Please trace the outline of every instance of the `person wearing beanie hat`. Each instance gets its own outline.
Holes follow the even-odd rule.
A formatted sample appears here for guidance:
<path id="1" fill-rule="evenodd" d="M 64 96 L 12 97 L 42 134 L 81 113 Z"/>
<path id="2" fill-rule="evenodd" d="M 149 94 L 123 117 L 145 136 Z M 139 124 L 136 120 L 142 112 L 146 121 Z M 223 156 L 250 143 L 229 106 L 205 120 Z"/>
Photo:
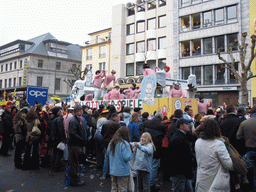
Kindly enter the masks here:
<path id="1" fill-rule="evenodd" d="M 148 64 L 144 64 L 143 67 L 143 76 L 145 77 L 147 75 L 156 75 L 156 74 L 155 70 L 151 69 Z"/>

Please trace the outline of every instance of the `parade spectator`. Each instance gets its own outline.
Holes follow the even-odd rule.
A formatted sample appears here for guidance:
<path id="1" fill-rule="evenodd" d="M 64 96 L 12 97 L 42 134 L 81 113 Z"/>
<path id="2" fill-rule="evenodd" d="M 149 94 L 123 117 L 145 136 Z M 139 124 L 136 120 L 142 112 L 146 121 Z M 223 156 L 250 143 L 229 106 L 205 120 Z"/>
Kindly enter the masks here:
<path id="1" fill-rule="evenodd" d="M 180 87 L 180 83 L 178 82 L 174 82 L 174 88 L 172 88 L 169 94 L 169 97 L 172 98 L 184 98 L 185 94 L 182 88 Z"/>
<path id="2" fill-rule="evenodd" d="M 140 113 L 136 112 L 135 111 L 132 115 L 131 120 L 128 126 L 129 130 L 129 133 L 131 142 L 139 142 L 139 137 L 140 135 L 138 127 L 139 127 L 139 124 L 138 124 L 140 120 Z"/>
<path id="3" fill-rule="evenodd" d="M 236 139 L 236 135 L 240 125 L 243 120 L 244 119 L 240 119 L 236 113 L 236 108 L 232 105 L 228 105 L 227 108 L 227 114 L 225 118 L 221 121 L 220 126 L 221 131 L 222 135 L 228 138 L 231 145 L 242 155 L 244 155 L 245 151 L 244 140 L 240 140 Z"/>
<path id="4" fill-rule="evenodd" d="M 214 113 L 212 109 L 207 109 L 207 112 L 205 116 L 204 117 L 205 121 L 209 119 L 213 119 L 212 120 L 216 119 L 216 115 L 215 117 Z"/>
<path id="5" fill-rule="evenodd" d="M 43 105 L 41 103 L 37 103 L 39 104 L 36 104 L 36 109 L 35 110 L 39 118 L 40 114 L 40 113 L 43 109 Z"/>
<path id="6" fill-rule="evenodd" d="M 190 180 L 192 179 L 193 175 L 193 165 L 192 163 L 193 155 L 191 147 L 190 142 L 186 136 L 188 131 L 189 133 L 190 131 L 189 124 L 193 121 L 182 118 L 181 118 L 176 121 L 177 130 L 170 139 L 169 143 L 169 147 L 170 151 L 169 152 L 174 158 L 170 158 L 171 179 L 172 183 L 173 192 L 181 192 L 179 191 L 188 192 L 193 192 L 193 190 L 192 185 Z"/>
<path id="7" fill-rule="evenodd" d="M 202 112 L 206 114 L 207 112 L 208 107 L 211 107 L 212 105 L 212 101 L 209 102 L 211 103 L 206 102 L 208 103 L 204 102 L 204 98 L 202 96 L 199 98 L 198 105 L 198 113 L 201 113 Z"/>
<path id="8" fill-rule="evenodd" d="M 153 152 L 156 150 L 151 136 L 149 133 L 145 132 L 144 132 L 141 137 L 139 143 L 135 142 L 136 143 L 131 143 L 134 148 L 135 149 L 132 150 L 136 152 L 134 165 L 135 169 L 137 172 L 137 190 L 140 191 L 150 191 L 150 176 L 151 166 L 153 158 Z"/>
<path id="9" fill-rule="evenodd" d="M 145 77 L 147 75 L 156 75 L 156 74 L 155 70 L 151 69 L 148 64 L 144 64 L 143 67 L 143 76 Z"/>
<path id="10" fill-rule="evenodd" d="M 84 105 L 82 106 L 83 110 L 83 115 L 81 115 L 85 118 L 87 125 L 87 126 L 91 127 L 92 125 L 91 119 L 89 114 L 88 113 L 88 109 L 89 111 L 90 107 L 86 105 Z"/>
<path id="11" fill-rule="evenodd" d="M 112 177 L 112 187 L 111 191 L 128 191 L 128 179 L 130 175 L 130 167 L 128 162 L 133 159 L 133 155 L 131 147 L 129 143 L 129 132 L 128 128 L 124 127 L 122 127 L 116 132 L 111 140 L 107 149 L 107 153 L 106 157 L 109 162 L 110 170 L 110 174 Z"/>
<path id="12" fill-rule="evenodd" d="M 4 108 L 5 110 L 2 115 L 1 119 L 2 119 L 3 126 L 2 143 L 1 150 L 1 154 L 4 156 L 11 156 L 8 152 L 8 150 L 10 142 L 10 138 L 13 133 L 14 133 L 13 128 L 13 116 L 11 112 L 11 107 L 8 105 L 7 104 Z"/>
<path id="13" fill-rule="evenodd" d="M 24 118 L 25 120 L 25 114 L 18 112 L 14 117 L 13 121 L 14 135 L 16 146 L 14 159 L 14 163 L 16 168 L 22 168 L 22 160 L 21 155 L 22 157 L 22 151 L 25 147 L 25 143 L 26 131 L 25 123 Z"/>
<path id="14" fill-rule="evenodd" d="M 156 179 L 157 175 L 158 168 L 160 164 L 161 152 L 162 145 L 162 141 L 165 135 L 166 131 L 165 127 L 161 122 L 163 119 L 163 114 L 159 112 L 157 112 L 152 120 L 150 120 L 143 122 L 139 128 L 140 128 L 140 135 L 145 132 L 147 132 L 151 134 L 153 142 L 154 142 L 156 149 L 155 153 L 154 154 L 152 163 L 151 167 L 150 178 L 150 183 L 151 191 L 153 191 L 157 190 L 157 186 L 155 184 Z"/>
<path id="15" fill-rule="evenodd" d="M 216 120 L 207 120 L 204 125 L 201 134 L 200 132 L 200 137 L 196 142 L 195 147 L 197 167 L 196 192 L 215 191 L 230 191 L 230 175 L 229 171 L 234 170 L 232 161 L 227 149 L 224 143 L 224 141 L 221 137 L 221 133 L 219 125 Z"/>
<path id="16" fill-rule="evenodd" d="M 83 113 L 83 109 L 81 106 L 77 105 L 74 109 L 74 111 L 75 115 L 70 119 L 68 130 L 68 161 L 70 169 L 70 185 L 73 186 L 81 186 L 85 184 L 84 181 L 79 181 L 78 178 L 78 164 L 79 164 L 78 160 L 79 156 L 82 152 L 82 147 L 86 146 L 86 142 L 84 133 L 81 121 L 81 117 Z"/>
<path id="17" fill-rule="evenodd" d="M 183 117 L 183 111 L 180 109 L 176 109 L 174 113 L 173 121 L 172 122 L 169 128 L 169 131 L 168 133 L 169 141 L 170 139 L 177 130 L 177 123 L 176 125 L 177 120 Z"/>
<path id="18" fill-rule="evenodd" d="M 205 113 L 202 112 L 195 115 L 194 129 L 195 128 L 196 129 L 201 123 L 201 121 L 200 121 L 203 116 L 204 118 Z"/>
<path id="19" fill-rule="evenodd" d="M 191 120 L 190 126 L 190 130 L 192 131 L 194 127 L 193 118 L 192 119 L 193 115 L 193 111 L 192 106 L 188 105 L 187 105 L 184 110 L 183 117 L 184 119 Z"/>
<path id="20" fill-rule="evenodd" d="M 126 124 L 126 126 L 128 126 L 130 122 L 131 116 L 132 116 L 130 112 L 131 111 L 130 107 L 124 107 L 123 109 L 123 113 L 125 118 L 124 121 Z"/>
<path id="21" fill-rule="evenodd" d="M 127 127 L 125 122 L 124 121 L 124 114 L 123 113 L 119 113 L 120 125 L 120 126 L 124 126 Z"/>
<path id="22" fill-rule="evenodd" d="M 239 118 L 243 121 L 246 120 L 245 116 L 246 112 L 245 108 L 243 106 L 239 106 L 237 109 L 237 114 Z"/>
<path id="23" fill-rule="evenodd" d="M 68 108 L 67 113 L 63 118 L 64 128 L 66 135 L 67 136 L 68 127 L 70 119 L 73 117 L 74 113 L 74 108 Z"/>
<path id="24" fill-rule="evenodd" d="M 104 109 L 104 105 L 102 103 L 101 105 L 100 103 L 98 111 L 100 115 L 103 109 Z"/>
<path id="25" fill-rule="evenodd" d="M 120 93 L 119 88 L 120 90 L 119 86 L 115 86 L 114 89 L 112 89 L 109 93 L 109 100 L 116 100 L 120 99 Z"/>
<path id="26" fill-rule="evenodd" d="M 35 125 L 37 127 L 40 123 L 39 118 L 35 111 L 31 108 L 28 112 L 25 118 L 25 125 L 27 130 L 26 141 L 26 148 L 24 158 L 23 167 L 21 168 L 26 169 L 39 169 L 39 149 L 38 151 L 39 143 L 40 135 L 42 135 L 38 132 L 32 132 L 32 131 Z M 31 155 L 31 151 L 32 149 L 32 153 Z"/>
<path id="27" fill-rule="evenodd" d="M 255 125 L 256 117 L 256 105 L 254 105 L 251 110 L 251 118 L 248 119 L 242 122 L 239 127 L 236 137 L 238 139 L 244 139 L 245 141 L 246 151 L 247 151 L 245 156 L 253 165 L 253 175 L 254 173 L 253 182 L 254 187 L 256 185 L 255 181 L 256 175 L 256 163 L 255 159 L 256 155 L 256 123 Z"/>
<path id="28" fill-rule="evenodd" d="M 65 143 L 66 141 L 65 131 L 63 121 L 63 112 L 62 108 L 58 107 L 54 107 L 52 110 L 51 123 L 50 129 L 51 131 L 52 149 L 52 167 L 53 171 L 57 171 L 55 172 L 61 171 L 63 164 L 62 166 L 61 160 L 63 157 L 63 150 L 58 149 L 57 147 L 60 142 Z"/>
<path id="29" fill-rule="evenodd" d="M 111 75 L 105 75 L 105 78 L 103 83 L 105 90 L 107 86 L 113 81 L 113 86 L 115 86 L 115 78 L 116 80 L 115 76 L 116 72 L 117 71 L 113 70 L 111 71 Z"/>
<path id="30" fill-rule="evenodd" d="M 142 115 L 142 120 L 141 118 L 142 122 L 142 123 L 147 120 L 148 120 L 149 116 L 149 113 L 148 112 L 144 112 Z"/>

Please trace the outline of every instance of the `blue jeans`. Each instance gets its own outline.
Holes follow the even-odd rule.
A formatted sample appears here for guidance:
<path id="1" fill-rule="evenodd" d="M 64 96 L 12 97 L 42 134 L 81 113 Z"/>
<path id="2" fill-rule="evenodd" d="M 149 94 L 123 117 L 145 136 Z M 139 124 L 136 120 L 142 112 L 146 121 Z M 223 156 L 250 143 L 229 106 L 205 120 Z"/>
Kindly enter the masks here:
<path id="1" fill-rule="evenodd" d="M 255 181 L 256 179 L 256 152 L 254 151 L 248 151 L 245 155 L 245 156 L 248 160 L 248 161 L 252 163 L 253 167 L 253 183 L 255 187 L 256 185 Z"/>
<path id="2" fill-rule="evenodd" d="M 107 176 L 109 173 L 109 162 L 107 156 L 106 158 L 107 154 L 107 150 L 105 147 L 105 155 L 103 167 L 103 176 Z"/>
<path id="3" fill-rule="evenodd" d="M 157 177 L 158 168 L 160 165 L 160 159 L 153 159 L 151 166 L 150 177 L 150 186 L 152 187 L 154 184 Z"/>
<path id="4" fill-rule="evenodd" d="M 190 180 L 188 179 L 183 175 L 175 175 L 175 176 L 170 178 L 170 179 L 172 183 L 173 192 L 193 192 L 193 190 L 192 185 Z"/>

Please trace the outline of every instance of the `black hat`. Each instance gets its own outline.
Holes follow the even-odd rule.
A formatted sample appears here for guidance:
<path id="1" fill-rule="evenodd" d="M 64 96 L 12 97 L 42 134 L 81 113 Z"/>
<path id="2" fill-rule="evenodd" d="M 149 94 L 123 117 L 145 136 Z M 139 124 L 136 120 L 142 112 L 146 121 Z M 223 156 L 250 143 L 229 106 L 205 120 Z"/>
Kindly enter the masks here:
<path id="1" fill-rule="evenodd" d="M 101 72 L 102 71 L 98 70 L 94 73 L 96 74 Z"/>
<path id="2" fill-rule="evenodd" d="M 176 122 L 176 126 L 179 128 L 181 124 L 187 123 L 191 123 L 192 121 L 193 120 L 188 120 L 183 118 L 179 118 Z"/>
<path id="3" fill-rule="evenodd" d="M 135 109 L 134 107 L 134 112 L 138 112 L 143 108 L 136 107 Z"/>

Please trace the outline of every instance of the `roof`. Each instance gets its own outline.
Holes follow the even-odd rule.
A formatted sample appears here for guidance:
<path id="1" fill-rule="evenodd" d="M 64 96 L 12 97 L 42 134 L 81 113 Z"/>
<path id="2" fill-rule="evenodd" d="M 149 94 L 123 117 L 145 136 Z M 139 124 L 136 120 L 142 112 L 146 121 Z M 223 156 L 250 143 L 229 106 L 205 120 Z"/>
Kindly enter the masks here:
<path id="1" fill-rule="evenodd" d="M 20 56 L 27 54 L 35 54 L 45 56 L 49 56 L 47 50 L 46 43 L 50 43 L 52 42 L 56 43 L 56 38 L 52 35 L 49 33 L 47 33 L 31 39 L 30 39 L 27 41 L 17 40 L 15 41 L 2 46 L 3 47 L 7 47 L 21 42 L 26 44 L 26 47 L 24 52 L 21 52 Z M 82 51 L 79 45 L 75 45 L 67 42 L 57 40 L 58 42 L 58 44 L 67 46 L 67 50 L 68 58 L 66 59 L 81 61 L 82 59 Z"/>
<path id="2" fill-rule="evenodd" d="M 94 32 L 87 34 L 90 35 L 94 34 L 105 31 L 112 29 L 113 28 L 109 28 L 105 29 Z"/>
<path id="3" fill-rule="evenodd" d="M 0 46 L 0 50 L 3 49 L 7 48 L 8 47 L 12 46 L 16 44 L 22 43 L 32 45 L 33 43 L 34 42 L 19 40 L 20 39 L 16 40 L 7 44 L 6 44 L 2 46 Z"/>

